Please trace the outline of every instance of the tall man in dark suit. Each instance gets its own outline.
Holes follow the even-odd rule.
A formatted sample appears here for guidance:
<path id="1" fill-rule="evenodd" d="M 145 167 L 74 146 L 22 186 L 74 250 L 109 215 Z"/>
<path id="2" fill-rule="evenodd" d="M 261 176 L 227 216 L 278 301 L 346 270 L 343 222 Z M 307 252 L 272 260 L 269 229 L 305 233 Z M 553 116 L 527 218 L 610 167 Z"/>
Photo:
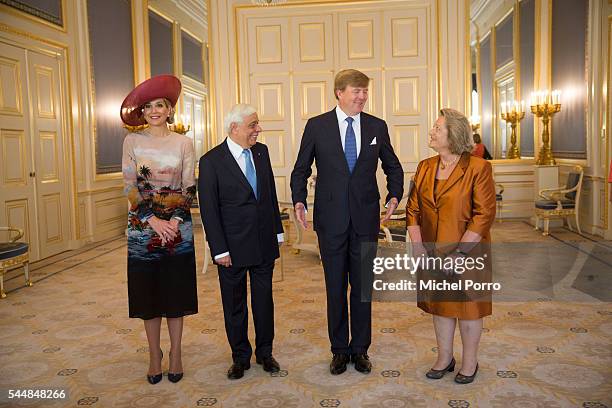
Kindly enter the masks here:
<path id="1" fill-rule="evenodd" d="M 362 244 L 376 242 L 379 229 L 380 217 L 379 194 L 376 177 L 379 158 L 387 178 L 387 211 L 384 220 L 389 219 L 403 194 L 403 169 L 391 146 L 386 123 L 382 120 L 362 112 L 367 99 L 369 78 L 357 70 L 343 70 L 336 75 L 334 90 L 339 105 L 331 111 L 310 119 L 306 125 L 297 159 L 291 177 L 292 198 L 297 218 L 304 228 L 308 227 L 305 216 L 307 195 L 306 182 L 311 173 L 311 165 L 315 160 L 317 171 L 314 208 L 314 227 L 317 234 L 326 282 L 328 329 L 333 356 L 330 366 L 331 374 L 341 374 L 346 370 L 348 361 L 354 362 L 356 371 L 369 373 L 372 367 L 367 352 L 371 342 L 371 303 L 361 300 L 362 293 L 371 293 L 371 287 L 366 287 L 368 279 L 363 280 L 360 272 Z M 369 250 L 364 253 L 364 265 L 371 264 L 376 251 Z M 351 286 L 350 299 L 350 330 L 351 338 L 349 343 L 349 316 L 347 302 L 348 282 Z"/>
<path id="2" fill-rule="evenodd" d="M 225 118 L 224 125 L 228 136 L 225 141 L 201 157 L 199 167 L 199 202 L 207 240 L 218 269 L 226 332 L 232 352 L 233 364 L 227 374 L 229 379 L 240 379 L 250 367 L 252 349 L 248 337 L 248 314 L 246 273 L 250 272 L 251 286 L 251 303 L 256 336 L 256 362 L 263 365 L 265 371 L 278 373 L 280 366 L 271 354 L 274 334 L 274 316 L 272 290 L 272 277 L 275 259 L 279 257 L 279 247 L 284 238 L 271 163 L 266 145 L 257 142 L 257 137 L 261 129 L 256 111 L 251 105 L 240 104 L 233 107 Z"/>

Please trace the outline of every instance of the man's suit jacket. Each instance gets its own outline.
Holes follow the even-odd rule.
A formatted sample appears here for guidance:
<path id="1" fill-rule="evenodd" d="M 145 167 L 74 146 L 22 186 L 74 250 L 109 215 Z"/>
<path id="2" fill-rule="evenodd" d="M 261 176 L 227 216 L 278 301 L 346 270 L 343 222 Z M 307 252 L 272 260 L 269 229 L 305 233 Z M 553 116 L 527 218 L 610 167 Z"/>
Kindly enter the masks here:
<path id="1" fill-rule="evenodd" d="M 277 199 L 274 178 L 267 147 L 259 142 L 250 148 L 257 176 L 257 187 L 259 198 L 257 199 L 245 176 L 230 151 L 226 140 L 201 157 L 199 165 L 199 203 L 207 239 L 213 257 L 229 251 L 234 267 L 252 266 L 274 261 L 279 255 L 277 235 L 283 231 Z"/>
<path id="2" fill-rule="evenodd" d="M 298 202 L 306 203 L 307 194 L 306 183 L 311 173 L 312 161 L 316 160 L 317 174 L 314 209 L 314 229 L 319 232 L 341 233 L 347 230 L 350 221 L 357 233 L 367 235 L 378 234 L 380 215 L 379 194 L 376 177 L 379 157 L 387 179 L 388 194 L 385 202 L 394 197 L 401 201 L 403 193 L 403 171 L 400 163 L 392 148 L 386 123 L 382 120 L 366 113 L 361 112 L 361 150 L 352 174 L 350 173 L 341 142 L 340 131 L 335 109 L 331 111 L 309 119 L 305 128 L 296 162 L 291 177 L 292 198 L 294 205 Z"/>

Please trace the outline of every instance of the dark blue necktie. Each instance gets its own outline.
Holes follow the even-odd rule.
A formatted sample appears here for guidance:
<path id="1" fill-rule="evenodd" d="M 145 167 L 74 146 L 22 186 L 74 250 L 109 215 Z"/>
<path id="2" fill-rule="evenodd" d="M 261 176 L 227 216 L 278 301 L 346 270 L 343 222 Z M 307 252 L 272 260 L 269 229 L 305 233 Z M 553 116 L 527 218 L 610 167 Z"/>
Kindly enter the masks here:
<path id="1" fill-rule="evenodd" d="M 345 136 L 345 147 L 344 151 L 350 173 L 352 173 L 356 163 L 357 159 L 357 154 L 356 139 L 354 131 L 352 124 L 354 120 L 352 117 L 347 117 L 346 120 L 348 124 Z"/>
<path id="2" fill-rule="evenodd" d="M 246 172 L 246 177 L 248 181 L 252 188 L 256 198 L 257 198 L 257 182 L 255 169 L 252 162 L 251 157 L 251 153 L 249 149 L 244 149 L 242 153 L 245 158 Z"/>

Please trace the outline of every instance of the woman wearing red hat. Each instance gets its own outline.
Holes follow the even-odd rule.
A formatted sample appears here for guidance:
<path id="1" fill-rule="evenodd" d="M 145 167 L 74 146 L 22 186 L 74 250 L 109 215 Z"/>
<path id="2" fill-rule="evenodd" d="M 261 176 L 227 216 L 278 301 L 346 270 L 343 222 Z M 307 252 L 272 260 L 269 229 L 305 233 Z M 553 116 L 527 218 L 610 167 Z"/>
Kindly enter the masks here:
<path id="1" fill-rule="evenodd" d="M 127 135 L 124 141 L 122 166 L 126 193 L 129 199 L 128 232 L 128 281 L 129 317 L 143 319 L 149 346 L 149 367 L 147 378 L 152 385 L 162 380 L 161 363 L 163 356 L 160 346 L 161 317 L 166 317 L 171 344 L 168 380 L 178 382 L 182 378 L 181 347 L 183 316 L 197 313 L 196 268 L 190 206 L 196 191 L 194 176 L 194 152 L 191 138 L 169 131 L 167 124 L 174 122 L 174 109 L 181 90 L 181 83 L 176 77 L 169 75 L 160 75 L 141 83 L 126 97 L 121 108 L 121 120 L 130 126 L 149 125 L 145 130 Z"/>

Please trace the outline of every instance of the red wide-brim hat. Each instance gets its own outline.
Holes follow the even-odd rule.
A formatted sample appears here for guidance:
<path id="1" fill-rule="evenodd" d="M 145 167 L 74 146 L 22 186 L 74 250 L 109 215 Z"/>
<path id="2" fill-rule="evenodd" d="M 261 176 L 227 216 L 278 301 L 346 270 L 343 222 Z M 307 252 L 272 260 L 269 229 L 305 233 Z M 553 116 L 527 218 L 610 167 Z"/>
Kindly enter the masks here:
<path id="1" fill-rule="evenodd" d="M 120 115 L 123 122 L 128 125 L 133 126 L 144 125 L 146 122 L 142 113 L 141 109 L 146 103 L 159 98 L 166 98 L 174 108 L 178 100 L 182 86 L 180 80 L 172 75 L 158 75 L 143 82 L 131 91 L 124 100 L 121 107 Z"/>

